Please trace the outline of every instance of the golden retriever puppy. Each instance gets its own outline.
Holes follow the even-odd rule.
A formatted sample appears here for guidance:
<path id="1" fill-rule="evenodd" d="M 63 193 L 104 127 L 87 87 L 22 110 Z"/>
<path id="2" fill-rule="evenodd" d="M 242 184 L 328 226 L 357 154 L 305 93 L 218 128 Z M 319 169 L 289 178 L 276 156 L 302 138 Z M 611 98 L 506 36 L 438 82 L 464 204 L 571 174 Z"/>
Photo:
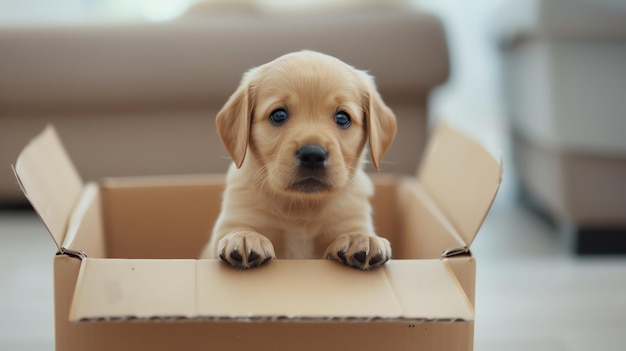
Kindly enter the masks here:
<path id="1" fill-rule="evenodd" d="M 375 168 L 389 148 L 396 134 L 396 118 L 392 111 L 384 104 L 370 76 L 331 56 L 311 51 L 303 51 L 285 55 L 269 63 L 252 69 L 245 74 L 240 85 L 216 117 L 217 129 L 223 143 L 234 162 L 228 172 L 221 212 L 209 242 L 201 254 L 202 258 L 220 258 L 233 267 L 243 269 L 261 265 L 275 258 L 318 258 L 331 259 L 356 268 L 367 270 L 383 265 L 392 256 L 389 241 L 376 235 L 371 216 L 372 211 L 368 198 L 373 195 L 373 185 L 363 169 L 367 141 Z"/>

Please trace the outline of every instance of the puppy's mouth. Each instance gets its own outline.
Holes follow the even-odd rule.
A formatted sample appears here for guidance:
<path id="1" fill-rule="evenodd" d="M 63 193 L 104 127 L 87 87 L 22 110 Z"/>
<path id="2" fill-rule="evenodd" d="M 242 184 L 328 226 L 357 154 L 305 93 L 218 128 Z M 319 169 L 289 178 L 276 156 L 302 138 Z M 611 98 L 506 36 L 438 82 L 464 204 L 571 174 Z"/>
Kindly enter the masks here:
<path id="1" fill-rule="evenodd" d="M 316 194 L 321 193 L 328 192 L 332 190 L 332 186 L 322 179 L 315 177 L 306 177 L 308 178 L 301 179 L 291 184 L 288 189 L 291 191 L 307 194 Z"/>

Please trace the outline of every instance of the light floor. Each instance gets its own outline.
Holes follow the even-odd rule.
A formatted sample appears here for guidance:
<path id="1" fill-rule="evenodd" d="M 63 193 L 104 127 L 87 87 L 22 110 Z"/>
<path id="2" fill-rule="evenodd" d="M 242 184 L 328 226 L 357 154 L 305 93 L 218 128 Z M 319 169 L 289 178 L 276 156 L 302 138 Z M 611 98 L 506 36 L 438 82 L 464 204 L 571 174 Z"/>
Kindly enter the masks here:
<path id="1" fill-rule="evenodd" d="M 626 350 L 626 258 L 575 258 L 567 253 L 559 235 L 542 221 L 523 209 L 506 201 L 497 201 L 472 248 L 478 261 L 475 337 L 475 351 L 501 350 L 518 351 L 524 350 L 549 351 Z M 0 350 L 33 351 L 53 350 L 53 321 L 52 258 L 55 248 L 43 226 L 30 211 L 0 211 L 0 324 Z"/>

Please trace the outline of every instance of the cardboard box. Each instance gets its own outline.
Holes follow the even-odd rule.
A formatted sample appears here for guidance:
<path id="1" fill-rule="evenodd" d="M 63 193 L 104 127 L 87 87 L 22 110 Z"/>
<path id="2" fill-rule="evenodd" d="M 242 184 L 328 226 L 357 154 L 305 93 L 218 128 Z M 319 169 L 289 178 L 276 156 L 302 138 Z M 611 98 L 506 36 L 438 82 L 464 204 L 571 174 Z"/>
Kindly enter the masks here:
<path id="1" fill-rule="evenodd" d="M 377 231 L 392 242 L 395 257 L 379 270 L 364 272 L 325 260 L 276 260 L 263 267 L 246 271 L 234 270 L 217 260 L 195 260 L 208 238 L 211 227 L 219 212 L 224 180 L 223 175 L 123 178 L 83 184 L 53 129 L 49 127 L 26 147 L 17 160 L 14 170 L 24 192 L 44 223 L 58 247 L 54 260 L 56 350 L 468 350 L 473 348 L 475 261 L 469 249 L 493 201 L 501 180 L 501 164 L 475 142 L 445 124 L 433 133 L 417 177 L 375 176 L 376 195 L 373 201 Z"/>

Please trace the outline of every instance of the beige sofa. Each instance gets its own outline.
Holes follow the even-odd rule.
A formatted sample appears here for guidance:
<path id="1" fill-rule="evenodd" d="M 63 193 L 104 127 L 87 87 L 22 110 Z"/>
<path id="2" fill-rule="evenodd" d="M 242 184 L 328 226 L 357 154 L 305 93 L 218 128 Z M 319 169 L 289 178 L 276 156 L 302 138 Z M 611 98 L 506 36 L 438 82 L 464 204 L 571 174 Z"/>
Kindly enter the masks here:
<path id="1" fill-rule="evenodd" d="M 394 146 L 382 164 L 382 169 L 387 172 L 414 173 L 422 148 L 426 124 L 427 99 L 430 91 L 447 78 L 449 65 L 445 36 L 441 23 L 431 15 L 405 10 L 388 10 L 299 15 L 257 14 L 231 14 L 227 16 L 195 16 L 160 24 L 100 25 L 42 28 L 0 28 L 0 166 L 0 203 L 20 203 L 23 199 L 10 168 L 21 148 L 47 124 L 54 124 L 83 177 L 88 180 L 108 176 L 225 172 L 230 161 L 217 136 L 213 117 L 236 87 L 244 71 L 290 51 L 309 49 L 321 51 L 335 56 L 374 75 L 382 95 L 398 116 L 399 133 Z"/>

